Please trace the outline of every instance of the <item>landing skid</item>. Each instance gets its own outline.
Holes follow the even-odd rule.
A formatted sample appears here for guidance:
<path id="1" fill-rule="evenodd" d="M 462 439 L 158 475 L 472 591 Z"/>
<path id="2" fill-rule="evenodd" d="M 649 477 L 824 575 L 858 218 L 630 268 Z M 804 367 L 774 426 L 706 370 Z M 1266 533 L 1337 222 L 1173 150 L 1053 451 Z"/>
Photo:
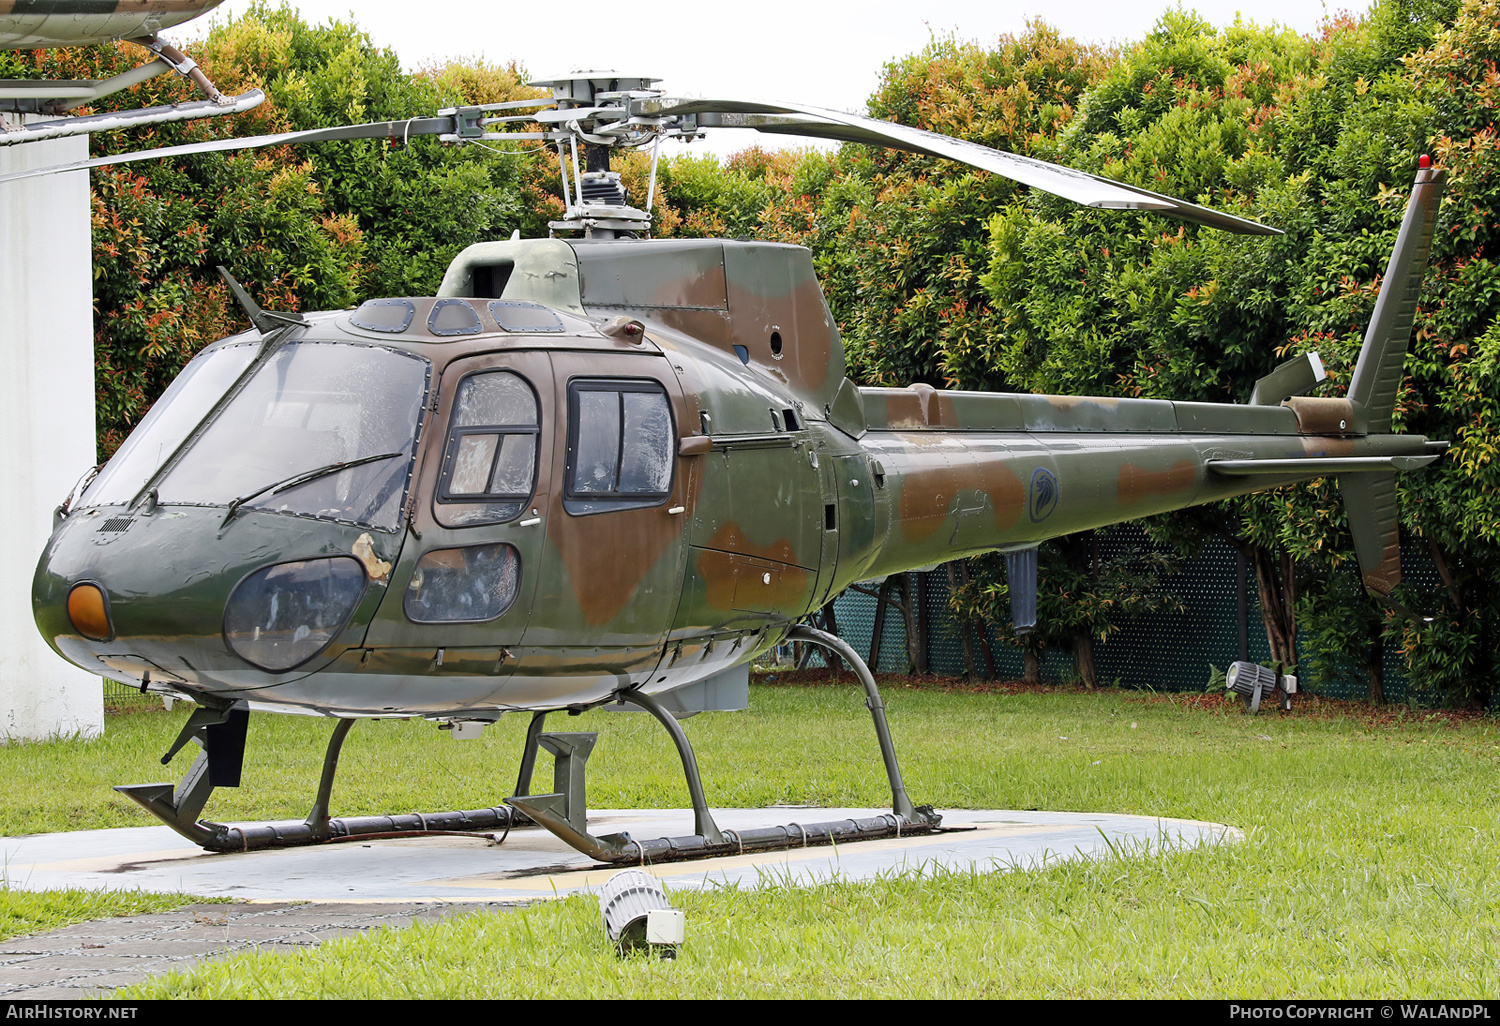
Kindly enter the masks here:
<path id="1" fill-rule="evenodd" d="M 501 806 L 483 810 L 333 819 L 327 815 L 341 747 L 355 720 L 340 718 L 327 748 L 317 797 L 305 822 L 233 826 L 197 819 L 215 786 L 238 786 L 249 710 L 242 703 L 199 706 L 162 760 L 165 764 L 191 740 L 203 748 L 180 784 L 147 784 L 115 787 L 186 838 L 213 852 L 244 851 L 311 845 L 358 837 L 506 830 L 535 823 L 584 854 L 603 863 L 639 864 L 696 859 L 930 833 L 940 829 L 941 819 L 929 806 L 914 807 L 906 794 L 878 690 L 869 669 L 853 649 L 837 637 L 800 625 L 788 637 L 832 650 L 850 663 L 864 686 L 893 797 L 893 813 L 870 818 L 728 831 L 717 827 L 706 800 L 693 750 L 679 723 L 653 697 L 635 692 L 621 692 L 616 698 L 651 713 L 671 735 L 681 759 L 694 811 L 694 833 L 686 836 L 638 840 L 623 832 L 596 837 L 588 832 L 585 769 L 598 734 L 579 732 L 544 733 L 546 711 L 535 713 L 529 726 L 514 794 Z M 544 748 L 554 756 L 553 793 L 529 794 L 538 749 Z"/>
<path id="2" fill-rule="evenodd" d="M 197 818 L 216 786 L 238 786 L 249 711 L 241 704 L 198 707 L 163 760 L 164 765 L 190 740 L 202 749 L 180 784 L 123 785 L 114 787 L 183 836 L 206 849 L 217 852 L 246 851 L 314 845 L 361 837 L 505 831 L 528 822 L 512 809 L 502 806 L 487 809 L 365 817 L 329 818 L 332 787 L 343 742 L 356 720 L 339 718 L 326 752 L 318 793 L 305 821 L 231 826 Z"/>

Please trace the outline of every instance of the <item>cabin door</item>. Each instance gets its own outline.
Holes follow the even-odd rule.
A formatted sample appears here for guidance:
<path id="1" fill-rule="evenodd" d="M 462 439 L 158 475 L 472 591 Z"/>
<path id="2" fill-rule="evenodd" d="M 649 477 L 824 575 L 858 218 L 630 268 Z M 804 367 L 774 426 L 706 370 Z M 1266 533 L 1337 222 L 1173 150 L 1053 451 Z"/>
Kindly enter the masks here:
<path id="1" fill-rule="evenodd" d="M 682 587 L 689 460 L 677 456 L 679 424 L 685 417 L 682 393 L 666 359 L 654 352 L 553 353 L 554 405 L 559 413 L 551 476 L 554 486 L 541 514 L 546 522 L 546 543 L 522 660 L 507 693 L 519 700 L 544 702 L 549 695 L 566 695 L 569 704 L 594 701 L 618 689 L 647 682 L 658 665 Z"/>
<path id="2" fill-rule="evenodd" d="M 455 361 L 443 373 L 438 403 L 414 490 L 413 533 L 407 537 L 387 594 L 366 638 L 369 668 L 383 673 L 432 677 L 503 677 L 513 671 L 543 572 L 558 418 L 550 359 L 545 352 L 508 352 Z"/>

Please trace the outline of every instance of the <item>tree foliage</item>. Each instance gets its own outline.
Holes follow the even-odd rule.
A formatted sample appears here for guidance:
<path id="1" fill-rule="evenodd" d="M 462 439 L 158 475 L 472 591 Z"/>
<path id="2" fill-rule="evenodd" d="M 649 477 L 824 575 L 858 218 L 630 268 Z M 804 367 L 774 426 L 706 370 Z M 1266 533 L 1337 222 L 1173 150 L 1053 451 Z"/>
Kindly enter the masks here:
<path id="1" fill-rule="evenodd" d="M 1240 22 L 1219 31 L 1185 10 L 1169 11 L 1141 42 L 1114 50 L 1083 46 L 1038 22 L 987 47 L 949 37 L 885 68 L 870 114 L 1057 162 L 1264 220 L 1286 231 L 1277 238 L 1233 236 L 1152 215 L 1087 209 L 936 158 L 848 145 L 835 154 L 749 149 L 726 164 L 685 154 L 659 161 L 652 207 L 659 237 L 744 235 L 809 245 L 859 382 L 1244 402 L 1257 378 L 1288 357 L 1317 349 L 1331 376 L 1319 394 L 1343 395 L 1373 306 L 1419 152 L 1431 152 L 1450 180 L 1396 414 L 1397 428 L 1454 443 L 1439 465 L 1400 478 L 1403 532 L 1431 554 L 1445 585 L 1438 593 L 1397 596 L 1428 619 L 1412 621 L 1372 606 L 1359 588 L 1337 483 L 1316 481 L 1158 520 L 1151 531 L 1182 549 L 1214 533 L 1237 545 L 1259 567 L 1267 621 L 1297 618 L 1311 681 L 1364 666 L 1376 687 L 1381 646 L 1399 645 L 1415 678 L 1453 702 L 1485 702 L 1496 683 L 1500 566 L 1500 397 L 1500 145 L 1495 118 L 1500 89 L 1500 0 L 1380 0 L 1366 17 L 1338 16 L 1312 36 Z M 556 157 L 527 143 L 502 156 L 423 141 L 354 143 L 134 165 L 96 173 L 94 206 L 100 449 L 107 455 L 193 351 L 243 323 L 211 269 L 224 262 L 270 307 L 341 307 L 372 295 L 429 294 L 459 247 L 516 230 L 533 237 L 562 212 Z M 310 26 L 289 9 L 260 5 L 188 49 L 225 90 L 265 89 L 269 101 L 247 115 L 144 129 L 93 142 L 96 152 L 374 119 L 401 120 L 459 102 L 490 102 L 528 96 L 521 69 L 458 63 L 409 74 L 350 22 Z M 1163 599 L 1161 568 L 1109 575 L 1074 558 L 1087 539 L 1044 549 L 1043 642 L 1105 637 L 1133 602 Z M 126 45 L 0 55 L 0 75 L 97 79 L 139 63 Z M 960 603 L 996 621 L 1005 582 L 991 560 L 976 562 Z M 109 102 L 135 107 L 190 98 L 182 82 L 163 76 Z M 615 162 L 636 203 L 645 202 L 652 158 L 637 152 Z"/>
<path id="2" fill-rule="evenodd" d="M 926 382 L 954 387 L 1244 402 L 1258 377 L 1289 356 L 1318 350 L 1330 375 L 1318 394 L 1344 395 L 1399 224 L 1418 154 L 1429 151 L 1450 181 L 1396 415 L 1398 429 L 1454 442 L 1439 466 L 1400 478 L 1404 535 L 1432 555 L 1446 585 L 1437 595 L 1400 596 L 1431 619 L 1414 621 L 1374 606 L 1357 585 L 1351 541 L 1335 481 L 1317 481 L 1159 519 L 1152 533 L 1184 550 L 1215 534 L 1238 546 L 1257 566 L 1268 629 L 1290 662 L 1299 617 L 1312 680 L 1363 666 L 1376 690 L 1383 645 L 1400 645 L 1415 680 L 1455 703 L 1485 702 L 1499 672 L 1492 639 L 1500 609 L 1495 404 L 1500 393 L 1500 277 L 1495 260 L 1500 160 L 1494 107 L 1500 91 L 1500 7 L 1492 0 L 1382 0 L 1363 19 L 1340 15 L 1313 37 L 1241 22 L 1217 31 L 1188 11 L 1169 11 L 1142 42 L 1109 54 L 1080 47 L 1038 24 L 987 49 L 946 39 L 887 69 L 870 113 L 1036 156 L 1264 220 L 1286 231 L 1276 238 L 1234 236 L 1149 215 L 1090 210 L 927 158 L 844 148 L 801 209 L 792 237 L 813 247 L 856 374 L 869 384 Z M 1043 552 L 1043 581 L 1066 581 L 1063 552 Z M 994 596 L 1004 581 L 981 563 L 973 587 Z M 779 200 L 763 208 L 762 224 L 783 233 Z M 1061 630 L 1074 614 L 1057 610 L 1050 615 Z"/>
<path id="3" fill-rule="evenodd" d="M 477 149 L 455 150 L 425 139 L 408 144 L 374 141 L 217 154 L 130 164 L 95 171 L 93 201 L 97 414 L 101 458 L 109 455 L 191 356 L 205 344 L 247 326 L 214 269 L 223 264 L 269 309 L 340 309 L 374 295 L 432 294 L 453 255 L 473 242 L 537 227 L 526 208 L 522 177 L 538 160 L 534 148 L 501 159 Z M 235 94 L 255 87 L 267 92 L 265 104 L 243 114 L 92 136 L 94 155 L 226 137 L 428 115 L 446 104 L 507 100 L 532 95 L 519 68 L 457 64 L 405 73 L 392 52 L 376 48 L 351 21 L 311 27 L 290 8 L 261 5 L 185 49 L 221 89 Z M 22 78 L 103 78 L 140 64 L 144 51 L 124 43 L 106 46 L 0 54 L 0 75 Z M 97 110 L 150 106 L 195 99 L 191 86 L 170 74 L 101 101 Z"/>

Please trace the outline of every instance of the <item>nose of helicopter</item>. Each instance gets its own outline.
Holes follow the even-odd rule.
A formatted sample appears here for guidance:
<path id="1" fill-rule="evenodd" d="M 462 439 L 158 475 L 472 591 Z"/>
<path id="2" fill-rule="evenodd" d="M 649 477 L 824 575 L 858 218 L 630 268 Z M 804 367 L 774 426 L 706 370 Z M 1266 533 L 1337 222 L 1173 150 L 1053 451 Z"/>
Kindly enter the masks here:
<path id="1" fill-rule="evenodd" d="M 372 588 L 363 555 L 378 561 L 380 549 L 400 544 L 341 524 L 250 513 L 227 522 L 222 509 L 180 507 L 133 515 L 116 510 L 80 511 L 59 524 L 40 559 L 33 583 L 33 608 L 39 632 L 60 655 L 92 673 L 133 682 L 211 690 L 272 684 L 303 675 L 340 649 L 339 638 L 357 644 L 384 587 Z"/>

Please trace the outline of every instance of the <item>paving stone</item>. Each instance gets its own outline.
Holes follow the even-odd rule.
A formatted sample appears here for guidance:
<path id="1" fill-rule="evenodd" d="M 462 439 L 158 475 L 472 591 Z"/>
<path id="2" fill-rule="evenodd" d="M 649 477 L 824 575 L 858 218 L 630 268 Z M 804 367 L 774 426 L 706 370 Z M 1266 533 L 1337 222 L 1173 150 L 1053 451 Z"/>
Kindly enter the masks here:
<path id="1" fill-rule="evenodd" d="M 93 996 L 107 997 L 117 988 L 140 983 L 156 975 L 163 975 L 177 968 L 191 968 L 190 966 L 180 967 L 172 965 L 163 965 L 150 970 L 144 969 L 111 973 L 75 981 L 78 988 Z"/>
<path id="2" fill-rule="evenodd" d="M 229 944 L 222 938 L 196 937 L 185 937 L 169 939 L 154 937 L 123 945 L 120 949 L 136 956 L 145 956 L 156 955 L 176 958 L 191 957 L 203 957 L 225 949 Z"/>
<path id="3" fill-rule="evenodd" d="M 15 988 L 53 984 L 60 980 L 73 977 L 76 973 L 65 973 L 54 969 L 10 966 L 0 968 L 0 993 L 5 993 Z"/>
<path id="4" fill-rule="evenodd" d="M 362 917 L 334 916 L 296 916 L 283 919 L 267 920 L 263 922 L 272 923 L 287 931 L 302 930 L 316 931 L 334 927 L 343 927 L 352 926 L 368 928 L 378 925 L 385 920 Z"/>
<path id="5" fill-rule="evenodd" d="M 321 939 L 309 939 L 300 940 L 296 939 L 290 939 L 261 943 L 254 946 L 251 950 L 263 954 L 276 954 L 291 955 L 303 953 L 314 949 L 320 945 Z"/>
<path id="6" fill-rule="evenodd" d="M 187 924 L 163 923 L 146 925 L 139 923 L 125 923 L 115 920 L 100 920 L 70 925 L 46 936 L 50 938 L 64 939 L 115 938 L 138 936 L 163 932 Z"/>
<path id="7" fill-rule="evenodd" d="M 92 996 L 88 988 L 53 985 L 31 988 L 17 992 L 9 992 L 8 996 L 14 999 L 31 1000 L 57 1000 L 74 1001 L 88 999 Z"/>
<path id="8" fill-rule="evenodd" d="M 383 927 L 399 929 L 418 921 L 433 923 L 482 909 L 517 907 L 513 904 L 484 903 L 444 904 L 384 903 L 373 905 L 344 905 L 287 902 L 270 905 L 197 904 L 167 913 L 75 924 L 44 936 L 15 939 L 0 947 L 0 995 L 17 998 L 106 996 L 115 989 L 175 970 L 186 971 L 201 962 L 249 951 L 290 954 L 305 951 L 331 938 L 359 935 Z"/>
<path id="9" fill-rule="evenodd" d="M 75 947 L 82 942 L 77 938 L 61 938 L 55 939 L 49 936 L 40 937 L 18 938 L 0 944 L 0 960 L 10 961 L 16 958 L 50 953 Z"/>
<path id="10" fill-rule="evenodd" d="M 409 914 L 414 907 L 414 903 L 406 902 L 378 903 L 366 902 L 334 905 L 330 904 L 306 905 L 300 906 L 304 910 L 317 909 L 325 914 L 370 917 L 395 914 Z"/>
<path id="11" fill-rule="evenodd" d="M 257 923 L 253 925 L 241 922 L 225 932 L 225 937 L 234 943 L 241 944 L 275 940 L 285 938 L 290 934 L 297 935 L 314 933 L 315 931 L 299 929 L 288 930 L 272 923 Z"/>
<path id="12" fill-rule="evenodd" d="M 123 954 L 113 954 L 102 952 L 65 954 L 44 956 L 30 961 L 26 964 L 26 968 L 53 969 L 60 975 L 70 972 L 98 972 L 140 964 L 139 958 Z"/>
<path id="13" fill-rule="evenodd" d="M 372 927 L 341 926 L 337 927 L 330 927 L 307 936 L 321 942 L 336 938 L 362 935 L 371 931 Z"/>

